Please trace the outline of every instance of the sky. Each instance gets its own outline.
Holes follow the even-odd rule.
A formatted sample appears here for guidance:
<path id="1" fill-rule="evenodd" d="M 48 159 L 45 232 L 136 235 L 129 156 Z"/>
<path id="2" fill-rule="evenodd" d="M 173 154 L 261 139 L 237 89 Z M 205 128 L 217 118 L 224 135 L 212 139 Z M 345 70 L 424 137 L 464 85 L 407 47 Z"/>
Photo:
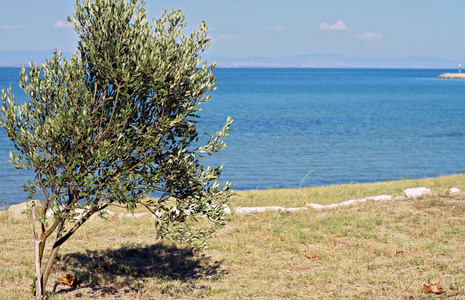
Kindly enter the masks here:
<path id="1" fill-rule="evenodd" d="M 275 57 L 324 54 L 365 57 L 382 57 L 429 56 L 444 59 L 465 61 L 465 27 L 462 21 L 465 10 L 465 1 L 461 0 L 287 0 L 237 0 L 233 1 L 215 0 L 148 0 L 145 6 L 150 19 L 159 17 L 163 8 L 181 9 L 186 16 L 187 34 L 202 21 L 209 23 L 209 36 L 212 42 L 206 55 L 238 58 L 255 57 Z M 77 44 L 77 37 L 72 28 L 66 22 L 66 16 L 72 16 L 75 0 L 0 0 L 0 51 L 12 50 L 43 51 L 57 48 L 66 51 L 73 51 Z"/>

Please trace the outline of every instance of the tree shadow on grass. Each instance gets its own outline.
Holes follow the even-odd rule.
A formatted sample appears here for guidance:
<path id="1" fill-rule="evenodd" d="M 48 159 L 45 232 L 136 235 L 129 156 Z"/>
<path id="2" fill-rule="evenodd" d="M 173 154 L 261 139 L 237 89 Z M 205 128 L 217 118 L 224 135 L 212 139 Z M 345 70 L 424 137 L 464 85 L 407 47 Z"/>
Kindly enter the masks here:
<path id="1" fill-rule="evenodd" d="M 147 278 L 156 278 L 167 281 L 174 280 L 186 281 L 194 279 L 203 279 L 215 280 L 227 273 L 221 269 L 221 262 L 211 260 L 203 254 L 197 254 L 189 249 L 157 243 L 153 245 L 127 246 L 117 249 L 97 250 L 86 250 L 86 252 L 72 253 L 57 257 L 57 265 L 61 272 L 74 275 L 77 279 L 79 288 L 89 288 L 104 294 L 114 294 L 123 289 L 137 292 L 140 288 L 137 283 Z M 58 294 L 70 292 L 76 288 L 55 284 L 54 292 Z"/>

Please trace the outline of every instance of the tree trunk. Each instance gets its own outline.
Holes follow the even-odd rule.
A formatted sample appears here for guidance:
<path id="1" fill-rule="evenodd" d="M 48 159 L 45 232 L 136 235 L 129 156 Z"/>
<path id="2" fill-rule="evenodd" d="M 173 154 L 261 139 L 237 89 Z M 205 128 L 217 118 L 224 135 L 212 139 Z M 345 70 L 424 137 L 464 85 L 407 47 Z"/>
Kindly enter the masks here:
<path id="1" fill-rule="evenodd" d="M 36 205 L 38 201 L 37 200 L 33 200 L 31 204 L 32 212 L 33 227 L 34 239 L 34 245 L 35 267 L 35 274 L 36 278 L 35 289 L 35 298 L 38 300 L 42 300 L 43 298 L 42 281 L 41 270 L 41 266 L 40 247 L 41 241 L 38 237 L 38 235 L 36 227 Z"/>
<path id="2" fill-rule="evenodd" d="M 63 234 L 64 226 L 66 219 L 61 219 L 57 227 L 57 236 L 52 248 L 51 252 L 43 271 L 41 278 L 43 293 L 46 286 L 53 266 L 55 262 L 58 253 L 62 244 L 69 239 L 74 232 L 96 211 L 90 211 L 86 216 L 81 218 L 75 225 L 74 227 L 68 230 L 66 234 Z M 46 244 L 44 240 L 42 245 Z M 41 247 L 42 253 L 43 256 L 43 246 L 42 249 Z"/>
<path id="3" fill-rule="evenodd" d="M 64 226 L 65 220 L 61 220 L 58 226 L 57 231 L 57 236 L 56 241 L 54 244 L 49 257 L 43 271 L 41 279 L 43 289 L 45 290 L 51 270 L 53 266 L 57 255 L 61 245 L 61 243 L 56 242 L 61 239 L 61 238 Z"/>
<path id="4" fill-rule="evenodd" d="M 57 255 L 60 248 L 60 246 L 54 246 L 54 247 L 51 252 L 50 256 L 44 268 L 44 270 L 42 276 L 42 283 L 45 290 L 45 286 L 46 287 L 50 273 L 55 261 Z"/>

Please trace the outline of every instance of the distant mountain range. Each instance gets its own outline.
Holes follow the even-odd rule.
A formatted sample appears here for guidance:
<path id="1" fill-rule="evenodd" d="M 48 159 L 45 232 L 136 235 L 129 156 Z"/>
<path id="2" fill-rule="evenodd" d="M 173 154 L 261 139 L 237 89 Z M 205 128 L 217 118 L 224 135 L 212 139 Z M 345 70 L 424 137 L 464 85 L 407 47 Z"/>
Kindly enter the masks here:
<path id="1" fill-rule="evenodd" d="M 236 58 L 205 56 L 205 59 L 209 62 L 216 61 L 217 67 L 228 68 L 412 68 L 451 69 L 455 69 L 463 62 L 424 56 L 413 56 L 393 58 L 386 58 L 352 57 L 336 55 L 301 55 L 299 56 L 275 57 L 277 58 L 265 57 Z"/>
<path id="2" fill-rule="evenodd" d="M 334 55 L 308 55 L 277 57 L 262 57 L 236 58 L 204 55 L 203 58 L 209 63 L 216 61 L 217 67 L 224 68 L 421 68 L 444 69 L 457 69 L 461 61 L 450 60 L 423 56 L 412 56 L 393 58 L 376 58 Z M 27 65 L 32 59 L 35 63 L 39 63 L 51 57 L 53 50 L 47 51 L 0 51 L 0 67 L 18 67 L 22 65 Z M 62 56 L 69 57 L 72 52 L 64 52 Z"/>

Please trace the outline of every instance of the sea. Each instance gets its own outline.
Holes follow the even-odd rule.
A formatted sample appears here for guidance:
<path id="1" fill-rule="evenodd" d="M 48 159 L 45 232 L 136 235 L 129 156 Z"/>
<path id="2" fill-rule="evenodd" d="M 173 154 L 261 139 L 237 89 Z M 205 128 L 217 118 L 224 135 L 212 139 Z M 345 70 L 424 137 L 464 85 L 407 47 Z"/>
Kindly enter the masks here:
<path id="1" fill-rule="evenodd" d="M 443 69 L 288 69 L 284 68 L 230 69 L 216 68 L 217 89 L 211 93 L 212 100 L 201 105 L 199 131 L 212 134 L 223 127 L 229 115 L 234 119 L 229 135 L 225 140 L 227 147 L 215 155 L 204 160 L 204 164 L 213 166 L 224 165 L 220 183 L 230 182 L 233 190 L 291 188 L 350 183 L 363 183 L 405 179 L 414 179 L 461 173 L 465 170 L 465 80 L 436 79 L 438 75 L 457 71 Z M 15 170 L 9 160 L 9 152 L 15 149 L 4 130 L 0 127 L 0 206 L 6 207 L 26 200 L 26 193 L 22 192 L 21 185 L 35 177 L 31 171 Z M 0 88 L 6 88 L 11 85 L 18 102 L 29 101 L 18 85 L 20 68 L 0 68 Z"/>

